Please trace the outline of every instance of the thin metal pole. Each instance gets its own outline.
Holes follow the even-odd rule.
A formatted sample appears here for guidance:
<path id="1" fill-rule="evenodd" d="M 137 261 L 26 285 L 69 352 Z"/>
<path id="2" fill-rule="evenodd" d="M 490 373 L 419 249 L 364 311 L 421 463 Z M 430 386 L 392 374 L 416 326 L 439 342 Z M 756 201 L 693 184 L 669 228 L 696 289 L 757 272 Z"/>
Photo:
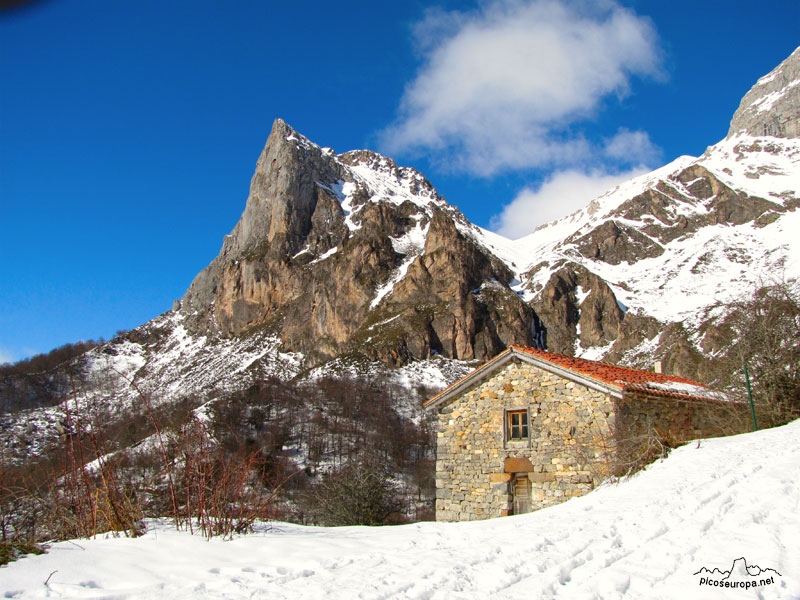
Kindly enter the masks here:
<path id="1" fill-rule="evenodd" d="M 752 392 L 750 379 L 747 367 L 746 362 L 743 362 L 744 371 L 746 379 L 747 388 L 748 392 L 751 411 L 752 418 L 755 432 L 758 428 L 754 406 L 753 396 Z"/>

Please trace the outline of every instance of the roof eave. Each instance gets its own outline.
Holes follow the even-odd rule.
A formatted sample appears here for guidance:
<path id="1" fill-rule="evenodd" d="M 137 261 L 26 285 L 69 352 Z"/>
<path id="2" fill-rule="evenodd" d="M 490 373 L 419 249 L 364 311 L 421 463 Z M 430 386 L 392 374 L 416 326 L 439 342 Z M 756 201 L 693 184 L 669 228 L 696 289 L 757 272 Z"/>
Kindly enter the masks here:
<path id="1" fill-rule="evenodd" d="M 667 391 L 642 389 L 634 386 L 625 387 L 624 393 L 626 397 L 635 396 L 644 396 L 661 399 L 666 398 L 677 401 L 694 402 L 708 402 L 717 403 L 723 405 L 749 405 L 746 401 L 735 400 L 728 397 L 720 397 L 702 396 L 689 394 L 671 393 Z"/>
<path id="2" fill-rule="evenodd" d="M 509 348 L 504 351 L 492 359 L 488 361 L 447 388 L 438 394 L 434 396 L 423 405 L 424 409 L 431 410 L 438 407 L 459 395 L 466 389 L 470 387 L 475 383 L 492 374 L 500 367 L 513 357 L 512 348 Z"/>
<path id="3" fill-rule="evenodd" d="M 513 358 L 517 358 L 527 363 L 559 376 L 597 391 L 608 394 L 621 400 L 624 391 L 621 386 L 601 381 L 584 374 L 569 369 L 519 350 L 511 346 L 500 354 L 432 398 L 423 405 L 426 410 L 430 410 L 440 407 L 461 394 L 468 388 L 489 376 Z"/>

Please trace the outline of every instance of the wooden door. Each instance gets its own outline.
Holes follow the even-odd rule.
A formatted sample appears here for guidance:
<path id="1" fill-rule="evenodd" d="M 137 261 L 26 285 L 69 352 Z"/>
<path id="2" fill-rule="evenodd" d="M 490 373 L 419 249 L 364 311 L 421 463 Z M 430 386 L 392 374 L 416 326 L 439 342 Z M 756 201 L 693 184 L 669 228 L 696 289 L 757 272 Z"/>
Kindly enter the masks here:
<path id="1" fill-rule="evenodd" d="M 519 475 L 515 477 L 513 484 L 513 514 L 523 514 L 531 511 L 531 494 L 530 483 L 527 475 L 519 476 Z"/>

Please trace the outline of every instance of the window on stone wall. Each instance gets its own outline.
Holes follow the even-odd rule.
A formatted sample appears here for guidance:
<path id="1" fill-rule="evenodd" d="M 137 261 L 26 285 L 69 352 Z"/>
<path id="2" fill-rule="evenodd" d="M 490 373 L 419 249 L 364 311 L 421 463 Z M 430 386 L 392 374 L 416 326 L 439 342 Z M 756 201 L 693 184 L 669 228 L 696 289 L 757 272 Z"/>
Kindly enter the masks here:
<path id="1" fill-rule="evenodd" d="M 506 424 L 507 430 L 506 434 L 508 440 L 524 440 L 529 438 L 528 410 L 511 410 L 506 412 Z"/>

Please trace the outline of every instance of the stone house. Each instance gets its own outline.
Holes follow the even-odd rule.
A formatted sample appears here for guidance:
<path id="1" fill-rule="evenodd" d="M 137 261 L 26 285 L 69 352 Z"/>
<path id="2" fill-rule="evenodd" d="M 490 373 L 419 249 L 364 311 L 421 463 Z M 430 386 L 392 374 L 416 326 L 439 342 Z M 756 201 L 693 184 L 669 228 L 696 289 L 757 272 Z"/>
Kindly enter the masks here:
<path id="1" fill-rule="evenodd" d="M 438 411 L 436 475 L 436 517 L 438 521 L 474 520 L 529 512 L 587 493 L 607 477 L 622 474 L 660 456 L 664 449 L 698 437 L 710 437 L 748 430 L 748 406 L 726 400 L 724 396 L 699 383 L 675 376 L 627 368 L 523 347 L 512 346 L 425 403 L 426 409 Z"/>

